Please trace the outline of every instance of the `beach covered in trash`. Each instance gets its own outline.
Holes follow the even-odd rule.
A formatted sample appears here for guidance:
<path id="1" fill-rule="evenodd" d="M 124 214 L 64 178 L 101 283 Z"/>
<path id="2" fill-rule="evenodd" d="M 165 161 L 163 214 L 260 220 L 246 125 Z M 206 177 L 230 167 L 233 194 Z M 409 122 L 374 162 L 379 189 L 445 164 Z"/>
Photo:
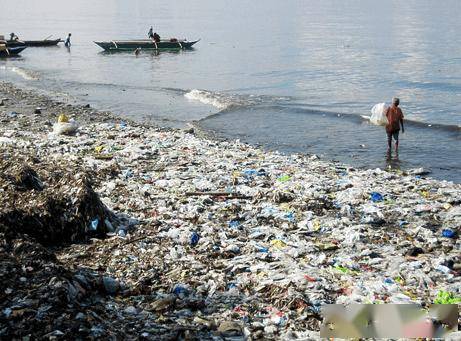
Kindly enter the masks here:
<path id="1" fill-rule="evenodd" d="M 143 125 L 83 106 L 73 106 L 3 83 L 0 87 L 0 170 L 0 278 L 3 284 L 0 293 L 0 338 L 25 337 L 92 338 L 201 339 L 245 338 L 258 339 L 318 338 L 321 320 L 320 309 L 325 303 L 461 303 L 461 185 L 426 178 L 422 169 L 401 173 L 377 169 L 363 170 L 318 159 L 315 155 L 286 155 L 266 151 L 235 141 L 216 141 L 187 130 L 164 129 Z"/>

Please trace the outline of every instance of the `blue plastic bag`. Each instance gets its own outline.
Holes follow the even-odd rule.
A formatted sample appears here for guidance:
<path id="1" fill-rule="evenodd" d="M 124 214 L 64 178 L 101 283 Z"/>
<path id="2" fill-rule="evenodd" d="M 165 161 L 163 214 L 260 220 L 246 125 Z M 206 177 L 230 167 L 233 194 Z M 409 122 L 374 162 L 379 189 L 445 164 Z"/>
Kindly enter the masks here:
<path id="1" fill-rule="evenodd" d="M 383 197 L 380 193 L 376 192 L 372 192 L 371 195 L 371 200 L 374 202 L 379 202 L 383 201 Z"/>
<path id="2" fill-rule="evenodd" d="M 190 239 L 190 244 L 191 246 L 195 246 L 197 245 L 200 238 L 200 236 L 195 232 L 193 232 Z"/>
<path id="3" fill-rule="evenodd" d="M 449 229 L 444 229 L 442 232 L 442 236 L 448 238 L 454 238 L 456 234 L 453 230 Z"/>

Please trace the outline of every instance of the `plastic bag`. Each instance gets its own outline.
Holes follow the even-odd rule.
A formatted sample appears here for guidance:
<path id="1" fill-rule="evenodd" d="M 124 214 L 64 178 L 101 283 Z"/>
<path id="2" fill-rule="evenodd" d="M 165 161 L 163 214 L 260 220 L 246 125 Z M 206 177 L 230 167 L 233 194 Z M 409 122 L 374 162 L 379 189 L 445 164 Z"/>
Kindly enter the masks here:
<path id="1" fill-rule="evenodd" d="M 371 112 L 370 122 L 377 125 L 385 125 L 388 123 L 386 115 L 385 115 L 388 108 L 389 107 L 385 104 L 387 103 L 379 103 L 375 105 L 372 107 Z"/>
<path id="2" fill-rule="evenodd" d="M 67 115 L 63 114 L 60 114 L 58 118 L 58 123 L 68 123 L 69 121 L 69 117 L 68 119 Z"/>
<path id="3" fill-rule="evenodd" d="M 66 135 L 70 135 L 74 134 L 77 130 L 78 126 L 77 122 L 71 120 L 68 122 L 58 122 L 54 124 L 53 125 L 53 133 L 57 135 L 62 135 L 62 134 Z"/>

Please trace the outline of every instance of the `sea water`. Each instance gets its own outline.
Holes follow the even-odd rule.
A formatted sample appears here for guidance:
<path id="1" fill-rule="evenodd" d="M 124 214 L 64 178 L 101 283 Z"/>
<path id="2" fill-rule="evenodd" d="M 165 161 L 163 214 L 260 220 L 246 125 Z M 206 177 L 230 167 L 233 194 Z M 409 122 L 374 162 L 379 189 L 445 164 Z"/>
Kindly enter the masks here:
<path id="1" fill-rule="evenodd" d="M 194 1 L 102 0 L 56 1 L 2 0 L 0 15 L 0 34 L 16 33 L 23 39 L 42 39 L 52 34 L 54 38 L 64 38 L 72 32 L 72 47 L 27 48 L 19 57 L 0 61 L 0 78 L 81 103 L 88 103 L 99 109 L 108 109 L 124 116 L 165 126 L 180 127 L 192 122 L 220 137 L 237 139 L 284 152 L 317 154 L 326 159 L 338 160 L 356 167 L 429 168 L 435 178 L 461 182 L 461 21 L 461 1 L 455 0 L 437 1 L 433 0 L 393 1 L 371 0 L 342 1 L 338 0 L 234 1 L 198 0 Z M 129 53 L 105 53 L 92 41 L 145 38 L 151 24 L 162 38 L 201 39 L 191 51 L 163 52 L 142 51 L 139 56 Z M 386 157 L 386 135 L 383 128 L 369 123 L 362 115 L 370 115 L 370 108 L 377 103 L 390 101 L 393 96 L 398 96 L 407 121 L 405 134 L 401 134 L 401 148 L 399 156 Z"/>

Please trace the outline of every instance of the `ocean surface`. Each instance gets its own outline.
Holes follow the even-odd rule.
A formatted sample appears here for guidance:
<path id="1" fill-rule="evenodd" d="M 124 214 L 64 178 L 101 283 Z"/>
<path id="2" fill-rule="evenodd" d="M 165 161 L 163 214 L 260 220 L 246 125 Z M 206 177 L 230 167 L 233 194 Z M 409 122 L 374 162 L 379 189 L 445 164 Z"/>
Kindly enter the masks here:
<path id="1" fill-rule="evenodd" d="M 405 169 L 423 167 L 431 170 L 434 178 L 461 182 L 461 0 L 410 0 L 406 1 L 358 0 L 287 1 L 263 0 L 250 1 L 236 0 L 156 1 L 140 0 L 56 1 L 1 0 L 0 34 L 16 33 L 21 39 L 42 39 L 50 35 L 63 38 L 72 32 L 72 47 L 28 48 L 19 57 L 0 61 L 0 79 L 62 97 L 72 102 L 89 103 L 95 108 L 111 110 L 123 116 L 156 123 L 163 126 L 182 127 L 192 122 L 220 137 L 240 140 L 282 152 L 316 154 L 325 159 L 336 160 L 358 167 Z M 105 53 L 92 41 L 145 38 L 150 25 L 164 38 L 202 39 L 192 51 L 154 53 L 143 51 L 138 57 L 131 53 Z M 390 101 L 393 96 L 398 96 L 407 121 L 405 134 L 401 135 L 401 149 L 398 157 L 387 158 L 386 136 L 383 127 L 371 124 L 361 115 L 370 115 L 370 108 L 377 103 Z"/>

